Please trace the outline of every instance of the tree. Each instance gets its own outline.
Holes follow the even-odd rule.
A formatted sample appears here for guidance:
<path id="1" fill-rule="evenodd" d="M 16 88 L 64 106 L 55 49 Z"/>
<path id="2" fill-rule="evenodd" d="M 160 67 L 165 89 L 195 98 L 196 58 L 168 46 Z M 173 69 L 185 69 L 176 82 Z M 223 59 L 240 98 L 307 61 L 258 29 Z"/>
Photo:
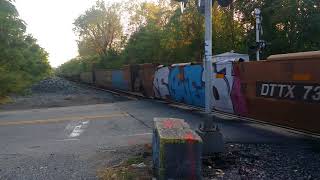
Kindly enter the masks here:
<path id="1" fill-rule="evenodd" d="M 255 31 L 254 27 L 255 23 L 253 12 L 254 8 L 261 8 L 263 19 L 262 25 L 264 32 L 263 38 L 271 44 L 262 55 L 266 57 L 272 54 L 296 52 L 315 50 L 319 50 L 320 46 L 320 36 L 316 33 L 320 31 L 320 2 L 317 0 L 279 0 L 275 1 L 269 0 L 261 0 L 257 1 L 245 0 L 237 0 L 235 6 L 236 9 L 241 16 L 239 20 L 246 29 L 248 36 L 246 37 L 251 42 L 255 42 Z"/>
<path id="2" fill-rule="evenodd" d="M 26 35 L 25 32 L 26 27 L 24 22 L 20 19 L 17 11 L 15 7 L 11 1 L 5 0 L 0 0 L 0 70 L 0 97 L 4 96 L 10 93 L 14 93 L 19 92 L 33 83 L 47 76 L 51 73 L 51 68 L 48 61 L 48 54 L 37 44 L 35 39 L 30 35 Z"/>
<path id="3" fill-rule="evenodd" d="M 107 7 L 103 1 L 97 1 L 96 5 L 88 10 L 82 15 L 77 18 L 74 23 L 74 30 L 77 34 L 79 38 L 78 44 L 79 46 L 79 52 L 81 56 L 97 54 L 104 56 L 108 55 L 108 50 L 119 50 L 122 36 L 122 27 L 120 19 L 119 6 L 118 4 L 113 4 L 108 6 Z"/>
<path id="4" fill-rule="evenodd" d="M 190 0 L 184 13 L 181 13 L 177 2 L 168 0 L 160 0 L 159 3 L 150 3 L 134 1 L 130 1 L 126 3 L 125 13 L 128 24 L 126 27 L 127 38 L 122 38 L 117 48 L 107 49 L 107 54 L 97 51 L 94 43 L 99 42 L 100 35 L 97 41 L 92 41 L 93 37 L 86 35 L 81 37 L 79 45 L 80 57 L 89 65 L 95 62 L 98 68 L 112 68 L 119 67 L 123 64 L 146 63 L 151 63 L 170 64 L 184 62 L 202 61 L 204 52 L 204 19 L 197 9 L 197 0 Z M 264 35 L 263 39 L 272 44 L 263 52 L 263 58 L 273 54 L 315 50 L 319 50 L 320 46 L 320 37 L 317 32 L 320 32 L 320 1 L 316 0 L 280 0 L 276 1 L 272 0 L 235 0 L 228 8 L 222 8 L 215 3 L 213 7 L 213 54 L 223 53 L 232 50 L 242 53 L 247 53 L 254 55 L 255 51 L 250 51 L 250 47 L 255 45 L 255 18 L 253 12 L 256 7 L 262 9 Z M 101 6 L 96 6 L 85 13 L 82 17 L 80 22 L 85 22 L 85 25 L 96 30 L 96 23 L 91 24 L 85 19 L 95 19 L 91 22 L 96 22 L 95 18 L 88 18 L 100 13 L 94 13 Z M 104 16 L 101 21 L 109 22 L 112 16 Z M 118 6 L 112 5 L 107 7 L 113 7 L 113 11 L 117 11 Z M 98 55 L 100 59 L 95 58 Z"/>

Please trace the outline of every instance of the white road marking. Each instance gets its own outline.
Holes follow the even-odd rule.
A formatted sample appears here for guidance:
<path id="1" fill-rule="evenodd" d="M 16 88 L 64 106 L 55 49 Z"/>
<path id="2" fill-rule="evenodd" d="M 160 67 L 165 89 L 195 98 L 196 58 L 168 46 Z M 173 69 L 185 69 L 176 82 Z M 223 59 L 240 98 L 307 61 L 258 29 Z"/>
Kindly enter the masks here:
<path id="1" fill-rule="evenodd" d="M 76 125 L 73 130 L 69 136 L 71 138 L 77 137 L 81 135 L 87 127 L 89 123 L 89 121 L 82 121 L 84 122 L 80 122 L 80 124 Z M 67 127 L 70 128 L 69 124 Z"/>

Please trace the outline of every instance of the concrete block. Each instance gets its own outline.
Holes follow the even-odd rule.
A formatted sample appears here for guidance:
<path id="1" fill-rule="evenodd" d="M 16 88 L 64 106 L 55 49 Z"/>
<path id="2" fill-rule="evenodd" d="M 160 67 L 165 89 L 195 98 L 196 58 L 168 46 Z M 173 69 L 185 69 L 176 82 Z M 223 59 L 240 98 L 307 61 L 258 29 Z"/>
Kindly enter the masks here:
<path id="1" fill-rule="evenodd" d="M 201 179 L 201 164 L 202 142 L 201 138 L 195 133 L 185 121 L 181 119 L 165 118 L 154 118 L 155 128 L 153 134 L 153 163 L 154 171 L 158 179 L 185 179 L 196 180 Z"/>

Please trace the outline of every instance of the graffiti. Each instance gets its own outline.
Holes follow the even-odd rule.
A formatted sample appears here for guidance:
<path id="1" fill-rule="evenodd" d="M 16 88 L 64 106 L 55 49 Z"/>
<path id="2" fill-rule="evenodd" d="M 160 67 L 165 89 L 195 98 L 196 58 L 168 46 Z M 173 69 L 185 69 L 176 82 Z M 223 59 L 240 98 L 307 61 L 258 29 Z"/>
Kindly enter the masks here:
<path id="1" fill-rule="evenodd" d="M 178 102 L 188 102 L 188 98 L 187 93 L 185 88 L 184 79 L 184 66 L 182 65 L 183 66 L 178 65 L 178 66 L 171 67 L 169 75 L 169 89 L 170 95 L 172 99 Z"/>
<path id="2" fill-rule="evenodd" d="M 204 107 L 205 105 L 205 84 L 203 66 L 199 64 L 194 65 L 186 64 L 179 64 L 169 67 L 161 67 L 155 72 L 155 76 L 153 84 L 154 86 L 155 97 L 160 98 L 169 98 L 175 101 L 195 106 Z M 245 101 L 240 90 L 241 90 L 240 81 L 238 77 L 234 77 L 233 66 L 233 62 L 224 62 L 220 63 L 214 64 L 214 72 L 212 77 L 213 87 L 212 86 L 213 94 L 213 109 L 231 113 L 247 114 Z"/>
<path id="3" fill-rule="evenodd" d="M 196 106 L 200 106 L 203 107 L 204 105 L 204 83 L 202 80 L 202 75 L 203 69 L 202 65 L 179 65 L 171 68 L 169 76 L 169 90 L 171 98 L 176 101 Z"/>
<path id="4" fill-rule="evenodd" d="M 129 85 L 127 80 L 125 80 L 125 76 L 124 71 L 120 70 L 115 70 L 113 71 L 112 72 L 112 87 L 117 88 L 115 89 L 127 90 L 129 89 Z"/>
<path id="5" fill-rule="evenodd" d="M 188 102 L 186 103 L 196 106 L 204 107 L 205 105 L 205 84 L 203 80 L 202 82 L 202 75 L 203 69 L 202 65 L 187 65 L 189 66 L 185 66 L 184 71 L 185 82 L 187 93 L 188 98 Z"/>
<path id="6" fill-rule="evenodd" d="M 164 99 L 168 99 L 170 97 L 169 90 L 169 82 L 168 77 L 169 79 L 169 73 L 170 71 L 168 67 L 159 67 L 155 73 L 153 84 L 154 94 L 155 92 L 155 97 Z"/>
<path id="7" fill-rule="evenodd" d="M 214 96 L 213 105 L 214 109 L 226 112 L 233 113 L 234 113 L 233 102 L 232 104 L 231 93 L 231 87 L 233 87 L 234 79 L 233 75 L 232 74 L 233 70 L 233 66 L 232 62 L 224 62 L 220 63 L 217 63 L 213 65 L 214 69 L 212 83 L 213 81 L 213 92 Z"/>
<path id="8" fill-rule="evenodd" d="M 300 57 L 294 61 L 275 61 L 243 62 L 243 60 L 236 62 L 235 58 L 227 56 L 213 65 L 214 74 L 211 74 L 213 103 L 212 107 L 216 110 L 253 118 L 268 122 L 274 123 L 315 132 L 320 132 L 317 119 L 312 119 L 305 123 L 305 115 L 316 116 L 319 110 L 320 91 L 319 64 L 314 58 L 306 59 L 299 59 Z M 184 64 L 177 64 L 167 67 L 161 66 L 154 71 L 156 64 L 146 65 L 139 65 L 143 71 L 126 66 L 121 70 L 109 72 L 106 70 L 95 71 L 94 75 L 90 72 L 85 72 L 69 78 L 96 85 L 109 88 L 120 89 L 127 91 L 136 91 L 150 97 L 155 97 L 160 99 L 171 100 L 195 106 L 205 107 L 205 86 L 203 65 L 199 64 L 194 64 L 186 63 Z M 151 91 L 146 93 L 146 89 Z"/>
<path id="9" fill-rule="evenodd" d="M 235 66 L 233 67 L 234 81 L 232 89 L 231 96 L 231 97 L 235 114 L 243 116 L 247 116 L 248 115 L 248 111 L 246 102 L 245 97 L 242 92 L 244 88 L 242 88 L 241 83 L 240 77 L 240 73 L 239 66 Z"/>

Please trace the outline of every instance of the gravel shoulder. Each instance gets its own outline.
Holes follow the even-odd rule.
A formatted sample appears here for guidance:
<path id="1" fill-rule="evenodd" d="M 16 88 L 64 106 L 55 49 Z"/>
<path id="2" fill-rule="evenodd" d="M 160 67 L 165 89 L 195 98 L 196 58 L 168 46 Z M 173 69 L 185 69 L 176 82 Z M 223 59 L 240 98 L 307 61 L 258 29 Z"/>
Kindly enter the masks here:
<path id="1" fill-rule="evenodd" d="M 58 77 L 53 77 L 44 80 L 32 86 L 28 91 L 27 95 L 11 95 L 12 102 L 4 105 L 0 105 L 0 111 L 22 110 L 27 109 L 35 109 L 57 107 L 75 106 L 82 105 L 112 103 L 120 101 L 125 101 L 129 99 L 121 97 L 105 92 L 93 89 L 88 88 L 84 86 L 66 80 Z"/>
<path id="2" fill-rule="evenodd" d="M 320 178 L 319 166 L 320 152 L 318 147 L 309 144 L 303 145 L 266 144 L 251 144 L 227 143 L 225 146 L 225 152 L 217 155 L 211 158 L 205 158 L 202 162 L 202 174 L 204 180 L 221 179 L 243 180 L 250 179 L 263 179 L 267 180 L 272 179 L 296 179 L 311 180 Z M 125 156 L 122 155 L 127 151 L 113 151 L 114 157 L 118 157 L 117 161 L 122 163 L 118 164 L 114 163 L 110 163 L 106 165 L 105 169 L 101 169 L 98 174 L 100 178 L 104 180 L 115 179 L 124 180 L 129 178 L 134 179 L 152 179 L 152 164 L 151 149 L 146 150 L 142 145 L 140 148 L 134 147 L 136 148 L 130 147 L 131 151 Z M 133 159 L 136 160 L 132 163 L 127 163 Z"/>

